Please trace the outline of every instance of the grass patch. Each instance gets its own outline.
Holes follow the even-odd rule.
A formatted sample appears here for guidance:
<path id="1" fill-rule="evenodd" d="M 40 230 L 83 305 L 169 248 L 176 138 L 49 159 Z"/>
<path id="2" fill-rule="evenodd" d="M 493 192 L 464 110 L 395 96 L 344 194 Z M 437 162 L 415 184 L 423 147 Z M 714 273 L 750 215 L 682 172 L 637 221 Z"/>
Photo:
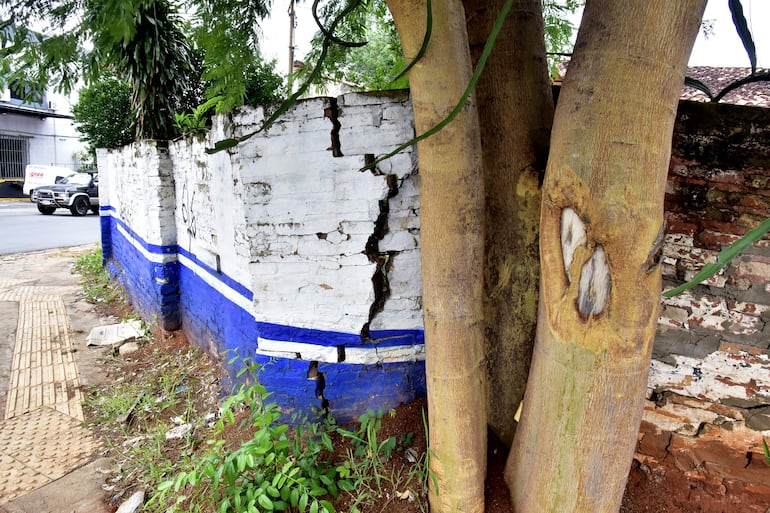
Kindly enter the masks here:
<path id="1" fill-rule="evenodd" d="M 122 298 L 121 289 L 111 282 L 109 274 L 103 265 L 103 259 L 101 247 L 91 252 L 86 253 L 78 257 L 73 267 L 73 272 L 80 274 L 82 278 L 81 282 L 84 292 L 86 300 L 90 303 L 112 303 Z"/>

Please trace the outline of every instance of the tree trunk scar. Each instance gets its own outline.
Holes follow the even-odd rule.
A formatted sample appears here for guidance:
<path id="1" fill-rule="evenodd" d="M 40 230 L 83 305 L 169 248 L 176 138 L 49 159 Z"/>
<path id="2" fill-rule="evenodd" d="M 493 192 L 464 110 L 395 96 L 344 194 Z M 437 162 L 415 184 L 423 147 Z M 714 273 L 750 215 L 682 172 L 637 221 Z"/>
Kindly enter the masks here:
<path id="1" fill-rule="evenodd" d="M 642 272 L 649 273 L 653 271 L 659 264 L 662 256 L 662 249 L 665 238 L 666 230 L 666 222 L 664 220 L 654 241 L 647 258 L 642 267 Z"/>
<path id="2" fill-rule="evenodd" d="M 561 223 L 561 244 L 564 267 L 565 272 L 569 282 L 572 283 L 572 277 L 570 273 L 570 267 L 573 261 L 575 251 L 580 246 L 585 246 L 587 242 L 586 232 L 584 224 L 576 212 L 571 208 L 567 207 L 562 210 Z"/>
<path id="3" fill-rule="evenodd" d="M 611 284 L 610 271 L 607 261 L 605 251 L 601 245 L 597 245 L 592 255 L 583 266 L 581 273 L 578 291 L 578 310 L 583 320 L 587 319 L 592 315 L 600 315 L 604 310 L 610 291 Z"/>

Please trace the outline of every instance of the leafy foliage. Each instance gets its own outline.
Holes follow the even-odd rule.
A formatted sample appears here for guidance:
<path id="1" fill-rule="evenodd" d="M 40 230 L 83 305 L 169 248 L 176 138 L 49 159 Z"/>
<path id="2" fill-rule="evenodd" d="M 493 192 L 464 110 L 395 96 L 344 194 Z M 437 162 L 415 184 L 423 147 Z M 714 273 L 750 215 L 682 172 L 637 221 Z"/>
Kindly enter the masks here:
<path id="1" fill-rule="evenodd" d="M 350 42 L 366 42 L 366 45 L 333 43 L 324 62 L 323 72 L 314 85 L 323 85 L 324 79 L 345 80 L 353 84 L 356 89 L 367 90 L 382 90 L 408 87 L 406 75 L 394 80 L 405 65 L 400 40 L 384 0 L 364 0 L 358 8 L 340 23 L 336 35 L 336 39 Z M 545 26 L 546 47 L 549 55 L 549 64 L 552 74 L 557 72 L 554 64 L 560 60 L 564 60 L 572 48 L 572 37 L 576 28 L 567 17 L 584 4 L 584 0 L 546 0 L 542 3 Z M 333 16 L 347 3 L 340 0 L 332 0 L 325 4 L 319 16 L 321 23 Z M 326 35 L 320 30 L 312 41 L 313 48 L 308 56 L 308 60 L 315 61 L 320 52 L 321 45 Z"/>
<path id="2" fill-rule="evenodd" d="M 576 27 L 569 21 L 568 16 L 573 13 L 584 4 L 585 0 L 543 0 L 542 4 L 546 47 L 549 69 L 552 77 L 558 76 L 559 72 L 556 68 L 557 63 L 568 59 L 572 49 L 572 40 Z"/>
<path id="3" fill-rule="evenodd" d="M 41 98 L 47 88 L 52 87 L 66 93 L 70 93 L 81 77 L 89 84 L 97 82 L 105 73 L 129 81 L 133 92 L 132 100 L 137 138 L 172 139 L 177 133 L 175 112 L 188 112 L 208 98 L 220 97 L 216 107 L 217 112 L 227 111 L 244 103 L 271 103 L 283 95 L 281 78 L 271 72 L 272 63 L 263 63 L 259 60 L 257 21 L 268 14 L 268 3 L 248 0 L 196 0 L 188 5 L 197 8 L 194 29 L 179 16 L 179 0 L 43 0 L 0 0 L 2 11 L 9 14 L 0 23 L 0 84 L 13 84 L 33 100 Z M 40 32 L 30 31 L 29 26 L 43 27 Z M 204 96 L 202 82 L 207 84 Z"/>
<path id="4" fill-rule="evenodd" d="M 324 82 L 330 79 L 352 83 L 356 89 L 367 90 L 381 90 L 408 87 L 408 80 L 404 75 L 397 80 L 393 80 L 404 66 L 403 53 L 396 29 L 384 0 L 365 0 L 338 24 L 335 34 L 335 39 L 329 47 L 328 54 L 323 64 L 323 71 L 314 84 L 323 86 Z M 345 3 L 334 0 L 325 4 L 317 18 L 321 25 L 325 26 L 325 21 L 337 15 Z M 319 30 L 312 42 L 312 49 L 307 58 L 312 61 L 317 61 L 326 34 Z"/>
<path id="5" fill-rule="evenodd" d="M 97 148 L 116 148 L 131 143 L 134 135 L 134 126 L 131 114 L 131 88 L 127 83 L 114 78 L 106 78 L 80 90 L 78 102 L 73 107 L 74 122 L 92 151 Z"/>
<path id="6" fill-rule="evenodd" d="M 197 46 L 203 50 L 203 78 L 208 84 L 206 98 L 220 97 L 221 101 L 216 106 L 216 113 L 227 112 L 249 101 L 249 93 L 246 78 L 258 76 L 264 71 L 259 52 L 259 21 L 269 14 L 269 2 L 248 0 L 201 0 L 194 3 L 197 7 L 194 36 Z"/>
<path id="7" fill-rule="evenodd" d="M 176 135 L 174 113 L 185 108 L 182 102 L 186 95 L 186 89 L 194 72 L 191 48 L 181 28 L 181 21 L 169 0 L 145 0 L 136 2 L 90 2 L 86 11 L 85 23 L 92 28 L 94 44 L 100 59 L 113 66 L 130 81 L 133 93 L 132 102 L 136 112 L 136 136 L 152 139 L 170 139 Z"/>
<path id="8" fill-rule="evenodd" d="M 73 272 L 80 274 L 82 277 L 81 283 L 83 287 L 86 299 L 90 303 L 109 303 L 114 302 L 120 299 L 122 294 L 120 287 L 112 283 L 108 272 L 103 265 L 103 257 L 101 248 L 80 256 L 73 267 Z"/>
<path id="9" fill-rule="evenodd" d="M 249 65 L 246 70 L 245 75 L 245 93 L 244 104 L 254 106 L 262 106 L 274 103 L 279 101 L 286 97 L 287 92 L 285 82 L 283 78 L 275 72 L 276 62 L 272 61 L 268 63 L 259 60 Z"/>
<path id="10" fill-rule="evenodd" d="M 175 477 L 160 484 L 151 502 L 164 506 L 170 493 L 181 493 L 166 511 L 216 511 L 222 513 L 249 511 L 308 511 L 316 513 L 335 513 L 335 508 L 326 497 L 336 497 L 341 489 L 350 491 L 354 488 L 350 481 L 340 478 L 336 466 L 321 456 L 334 450 L 329 433 L 334 426 L 314 424 L 296 427 L 293 434 L 287 424 L 277 422 L 282 416 L 276 403 L 268 402 L 269 394 L 263 386 L 257 382 L 251 385 L 241 385 L 236 393 L 228 397 L 222 405 L 222 416 L 217 425 L 217 436 L 209 441 L 210 449 L 190 470 L 178 472 Z M 236 424 L 236 411 L 244 405 L 248 413 L 247 424 L 253 435 L 234 450 L 229 450 L 222 435 L 225 429 Z M 247 365 L 241 372 L 256 372 L 257 366 Z M 247 428 L 242 423 L 239 429 Z"/>
<path id="11" fill-rule="evenodd" d="M 177 128 L 182 134 L 196 134 L 205 132 L 208 124 L 208 113 L 215 105 L 221 101 L 221 97 L 215 97 L 194 108 L 191 113 L 175 113 L 175 120 Z"/>

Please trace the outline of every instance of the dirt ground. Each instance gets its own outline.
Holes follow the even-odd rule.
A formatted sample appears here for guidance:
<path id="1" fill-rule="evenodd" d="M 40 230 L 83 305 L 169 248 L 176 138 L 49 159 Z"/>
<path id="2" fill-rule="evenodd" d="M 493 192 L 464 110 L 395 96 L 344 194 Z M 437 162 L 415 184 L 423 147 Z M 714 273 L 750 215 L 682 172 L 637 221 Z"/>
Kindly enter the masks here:
<path id="1" fill-rule="evenodd" d="M 110 349 L 85 347 L 85 338 L 92 327 L 116 322 L 132 314 L 125 304 L 89 304 L 75 287 L 65 300 L 72 324 L 72 334 L 85 395 L 94 395 L 104 388 L 148 379 L 159 368 L 159 361 L 177 363 L 191 371 L 177 387 L 191 389 L 194 405 L 186 407 L 200 413 L 216 411 L 223 397 L 218 380 L 220 371 L 212 361 L 189 345 L 183 334 L 153 330 L 151 338 L 143 343 L 139 351 L 126 356 L 120 356 Z M 687 502 L 688 491 L 678 489 L 687 484 L 668 479 L 635 462 L 632 467 L 621 513 L 639 513 L 648 512 L 667 513 L 720 512 L 741 513 L 741 506 L 734 504 L 722 510 L 717 501 L 701 504 Z M 87 247 L 0 257 L 0 276 L 30 278 L 35 284 L 75 286 L 80 279 L 69 271 L 77 256 L 94 248 Z M 126 447 L 153 430 L 153 417 L 140 412 L 126 424 L 99 421 L 92 411 L 87 423 L 108 442 L 103 456 L 111 458 L 119 468 L 132 468 L 126 461 Z M 419 456 L 425 452 L 425 432 L 423 424 L 424 400 L 418 400 L 396 408 L 394 415 L 384 415 L 380 437 L 412 435 L 410 446 Z M 511 508 L 507 490 L 502 477 L 507 449 L 490 434 L 486 491 L 486 513 L 510 513 Z M 133 492 L 143 486 L 140 476 L 134 472 L 124 472 L 102 486 L 104 500 L 113 512 Z M 385 490 L 375 503 L 363 508 L 361 512 L 416 513 L 427 509 L 425 500 L 412 502 L 399 498 L 405 490 Z M 16 329 L 14 316 L 0 309 L 0 384 L 7 375 L 8 350 L 5 338 L 11 340 Z M 405 450 L 400 450 L 387 463 L 387 472 L 408 472 L 413 464 Z M 164 450 L 170 462 L 184 456 L 182 443 L 169 442 Z M 346 511 L 353 498 L 344 494 L 334 503 L 339 512 Z M 163 411 L 163 418 L 186 413 L 182 411 Z M 346 448 L 340 443 L 334 458 L 341 458 Z M 242 438 L 245 433 L 234 433 L 232 438 Z M 0 408 L 5 400 L 0 388 Z M 199 439 L 204 440 L 208 433 L 202 432 Z"/>

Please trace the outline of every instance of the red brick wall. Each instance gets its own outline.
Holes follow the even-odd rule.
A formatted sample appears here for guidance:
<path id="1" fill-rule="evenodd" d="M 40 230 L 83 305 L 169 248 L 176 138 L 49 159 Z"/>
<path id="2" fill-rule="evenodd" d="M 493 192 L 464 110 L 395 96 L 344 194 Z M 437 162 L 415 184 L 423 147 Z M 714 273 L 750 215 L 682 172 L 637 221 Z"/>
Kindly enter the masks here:
<path id="1" fill-rule="evenodd" d="M 632 479 L 650 479 L 667 489 L 670 511 L 740 511 L 765 513 L 770 506 L 770 466 L 765 459 L 761 445 L 763 436 L 770 441 L 770 300 L 770 240 L 763 239 L 704 284 L 663 303 L 649 380 L 649 399 L 641 429 Z M 662 265 L 665 289 L 686 282 L 707 262 L 715 261 L 719 252 L 770 215 L 770 109 L 682 101 L 676 122 L 666 197 L 667 236 Z"/>

